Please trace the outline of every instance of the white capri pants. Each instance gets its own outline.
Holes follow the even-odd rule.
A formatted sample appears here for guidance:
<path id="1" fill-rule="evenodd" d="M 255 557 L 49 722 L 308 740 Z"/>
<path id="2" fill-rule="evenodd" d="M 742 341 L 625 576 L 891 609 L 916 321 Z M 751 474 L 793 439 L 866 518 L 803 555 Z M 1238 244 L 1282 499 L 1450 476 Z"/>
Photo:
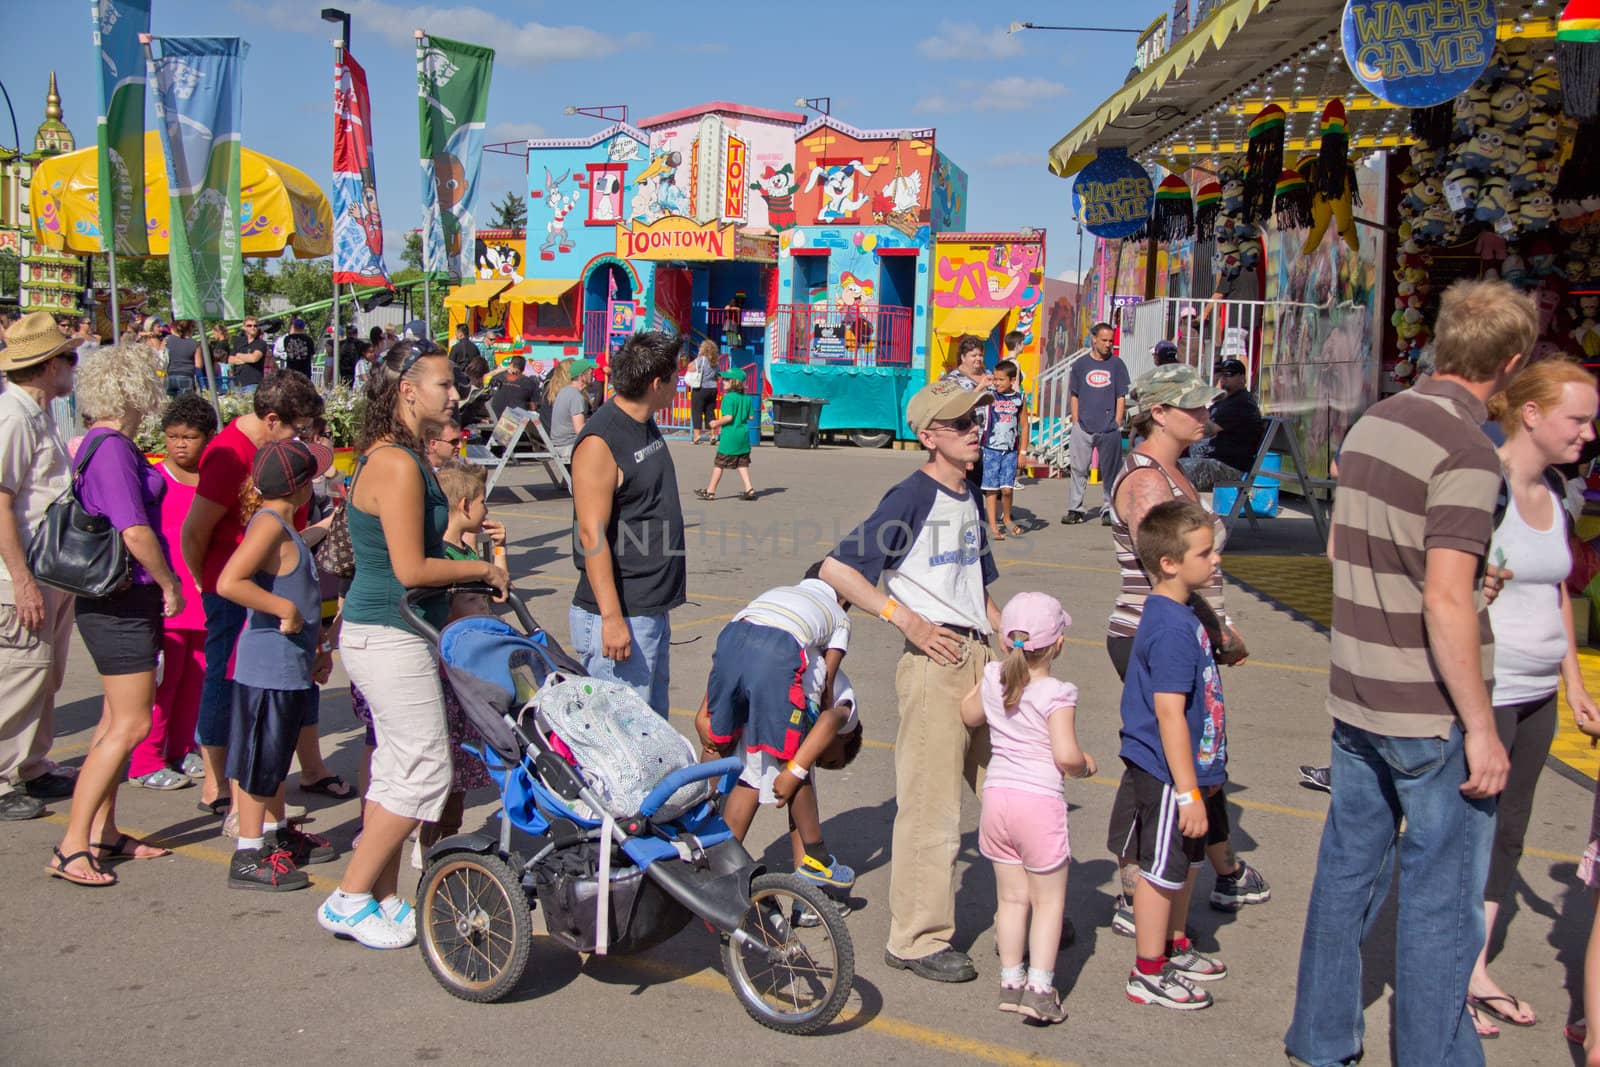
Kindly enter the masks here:
<path id="1" fill-rule="evenodd" d="M 339 639 L 346 674 L 361 690 L 371 707 L 376 743 L 366 799 L 398 817 L 435 822 L 442 813 L 452 784 L 452 767 L 440 671 L 434 647 L 422 637 L 400 628 L 345 622 Z"/>

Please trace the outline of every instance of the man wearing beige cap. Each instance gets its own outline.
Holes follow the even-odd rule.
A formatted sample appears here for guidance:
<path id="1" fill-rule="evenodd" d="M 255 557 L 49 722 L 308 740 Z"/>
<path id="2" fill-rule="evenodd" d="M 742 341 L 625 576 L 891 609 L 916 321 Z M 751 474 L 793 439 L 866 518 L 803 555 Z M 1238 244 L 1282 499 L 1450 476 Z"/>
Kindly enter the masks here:
<path id="1" fill-rule="evenodd" d="M 889 937 L 885 963 L 937 982 L 966 982 L 977 976 L 969 955 L 950 944 L 955 929 L 955 875 L 963 778 L 976 792 L 989 754 L 987 730 L 967 731 L 960 719 L 960 701 L 981 679 L 983 668 L 993 658 L 988 638 L 999 626 L 999 610 L 986 589 L 997 577 L 978 498 L 967 478 L 967 467 L 979 456 L 981 424 L 976 409 L 993 401 L 989 391 L 971 391 L 946 378 L 920 389 L 909 401 L 905 420 L 928 452 L 927 463 L 887 492 L 874 512 L 830 553 L 819 575 L 852 604 L 887 621 L 904 635 L 905 650 L 895 671 L 900 720 L 895 747 L 897 812 L 892 837 Z"/>
<path id="2" fill-rule="evenodd" d="M 0 820 L 30 819 L 43 812 L 42 800 L 70 796 L 74 782 L 45 759 L 53 741 L 54 699 L 64 675 L 73 622 L 73 600 L 68 594 L 38 585 L 26 564 L 28 543 L 48 507 L 71 484 L 71 469 L 65 445 L 51 412 L 52 400 L 71 395 L 77 352 L 84 339 L 64 337 L 50 313 L 38 312 L 25 316 L 7 330 L 0 365 L 8 384 L 0 399 L 0 679 L 0 779 Z"/>

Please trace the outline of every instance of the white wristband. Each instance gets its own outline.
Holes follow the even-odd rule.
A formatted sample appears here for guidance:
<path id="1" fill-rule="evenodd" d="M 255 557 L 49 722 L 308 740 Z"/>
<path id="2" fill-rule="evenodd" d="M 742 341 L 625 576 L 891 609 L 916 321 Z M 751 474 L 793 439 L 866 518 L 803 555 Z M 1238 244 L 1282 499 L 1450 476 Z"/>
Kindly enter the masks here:
<path id="1" fill-rule="evenodd" d="M 799 779 L 803 781 L 809 777 L 809 768 L 802 767 L 792 761 L 787 764 L 785 769 Z"/>

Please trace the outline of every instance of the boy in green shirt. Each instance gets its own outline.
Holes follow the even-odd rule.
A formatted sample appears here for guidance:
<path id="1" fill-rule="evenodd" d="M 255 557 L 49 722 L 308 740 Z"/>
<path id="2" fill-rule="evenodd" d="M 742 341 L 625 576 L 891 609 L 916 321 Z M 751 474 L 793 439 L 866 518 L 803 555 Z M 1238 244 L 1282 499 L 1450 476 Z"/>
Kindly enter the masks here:
<path id="1" fill-rule="evenodd" d="M 694 492 L 699 499 L 712 500 L 724 470 L 737 470 L 744 485 L 742 499 L 755 500 L 757 496 L 752 484 L 749 472 L 751 448 L 748 425 L 756 410 L 756 400 L 744 392 L 745 377 L 741 371 L 725 370 L 718 375 L 727 385 L 721 400 L 718 417 L 711 424 L 713 428 L 720 428 L 714 465 L 708 487 Z"/>

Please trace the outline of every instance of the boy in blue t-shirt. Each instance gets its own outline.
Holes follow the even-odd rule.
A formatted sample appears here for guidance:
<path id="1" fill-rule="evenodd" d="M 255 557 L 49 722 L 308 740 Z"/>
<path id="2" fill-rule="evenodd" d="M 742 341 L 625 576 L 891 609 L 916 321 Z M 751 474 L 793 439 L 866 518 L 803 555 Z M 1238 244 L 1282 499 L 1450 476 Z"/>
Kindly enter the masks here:
<path id="1" fill-rule="evenodd" d="M 1172 500 L 1150 509 L 1140 526 L 1136 551 L 1153 584 L 1134 640 L 1121 705 L 1120 754 L 1125 764 L 1123 795 L 1134 800 L 1113 810 L 1109 839 L 1121 856 L 1137 854 L 1141 872 L 1133 903 L 1137 960 L 1125 987 L 1129 1000 L 1187 1011 L 1211 1006 L 1212 997 L 1192 984 L 1225 978 L 1225 965 L 1194 950 L 1184 932 L 1197 863 L 1204 857 L 1208 797 L 1218 794 L 1226 778 L 1226 741 L 1223 697 L 1210 639 L 1187 600 L 1208 583 L 1218 562 L 1212 516 L 1188 500 Z"/>
<path id="2" fill-rule="evenodd" d="M 994 540 L 1006 540 L 1007 534 L 1022 535 L 1023 528 L 1013 522 L 1011 510 L 1020 454 L 1026 449 L 1028 423 L 1025 395 L 1017 388 L 1018 366 L 1010 360 L 1002 360 L 993 368 L 991 389 L 994 397 L 986 413 L 986 421 L 982 439 L 981 478 L 991 536 Z"/>

